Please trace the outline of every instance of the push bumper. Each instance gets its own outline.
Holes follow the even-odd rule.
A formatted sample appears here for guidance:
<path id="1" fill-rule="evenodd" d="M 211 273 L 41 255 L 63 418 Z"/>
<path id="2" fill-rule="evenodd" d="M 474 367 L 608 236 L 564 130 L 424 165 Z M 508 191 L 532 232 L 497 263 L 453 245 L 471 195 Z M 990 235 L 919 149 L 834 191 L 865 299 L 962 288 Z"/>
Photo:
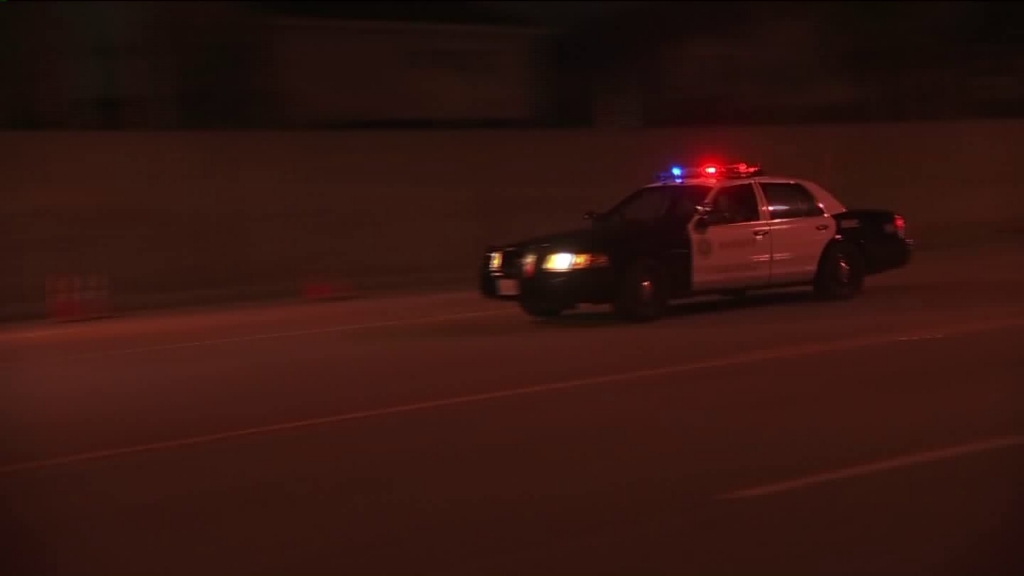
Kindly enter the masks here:
<path id="1" fill-rule="evenodd" d="M 900 268 L 909 264 L 912 258 L 914 241 L 910 239 L 902 239 L 899 243 L 890 250 L 890 263 L 892 268 Z"/>
<path id="2" fill-rule="evenodd" d="M 488 298 L 511 301 L 528 301 L 549 304 L 563 308 L 570 308 L 580 304 L 601 304 L 611 302 L 614 291 L 613 275 L 611 269 L 604 268 L 563 272 L 538 271 L 530 277 L 513 276 L 498 272 L 485 271 L 480 274 L 480 291 L 483 296 Z"/>

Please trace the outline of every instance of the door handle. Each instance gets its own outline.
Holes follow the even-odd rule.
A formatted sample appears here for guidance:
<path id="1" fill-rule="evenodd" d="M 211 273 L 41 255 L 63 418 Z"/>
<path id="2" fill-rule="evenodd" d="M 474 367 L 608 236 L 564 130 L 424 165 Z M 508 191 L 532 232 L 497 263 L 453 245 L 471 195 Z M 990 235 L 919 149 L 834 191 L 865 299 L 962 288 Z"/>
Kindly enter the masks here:
<path id="1" fill-rule="evenodd" d="M 830 225 L 826 224 L 818 224 L 820 225 L 816 226 L 816 230 L 820 231 L 824 231 L 828 229 Z"/>
<path id="2" fill-rule="evenodd" d="M 769 230 L 765 229 L 761 229 L 763 230 L 757 230 L 753 231 L 754 236 L 758 237 L 762 237 L 766 236 L 769 232 Z"/>

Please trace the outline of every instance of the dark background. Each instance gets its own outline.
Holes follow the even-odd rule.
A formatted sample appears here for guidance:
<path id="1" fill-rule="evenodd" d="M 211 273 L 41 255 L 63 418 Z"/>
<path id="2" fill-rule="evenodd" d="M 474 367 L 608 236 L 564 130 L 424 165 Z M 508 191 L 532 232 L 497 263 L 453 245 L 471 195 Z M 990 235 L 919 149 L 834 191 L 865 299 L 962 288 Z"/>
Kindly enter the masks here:
<path id="1" fill-rule="evenodd" d="M 580 127 L 611 124 L 635 127 L 712 124 L 904 121 L 1020 117 L 1024 112 L 1024 38 L 1018 24 L 1024 11 L 1011 2 L 100 2 L 9 2 L 0 7 L 0 68 L 6 81 L 0 87 L 0 127 L 11 129 L 218 129 L 408 127 Z M 296 37 L 309 44 L 314 24 L 333 27 L 304 52 L 295 52 Z M 306 92 L 334 102 L 333 109 L 311 113 Z M 483 96 L 480 86 L 498 86 L 509 102 Z M 353 25 L 390 23 L 387 35 Z"/>

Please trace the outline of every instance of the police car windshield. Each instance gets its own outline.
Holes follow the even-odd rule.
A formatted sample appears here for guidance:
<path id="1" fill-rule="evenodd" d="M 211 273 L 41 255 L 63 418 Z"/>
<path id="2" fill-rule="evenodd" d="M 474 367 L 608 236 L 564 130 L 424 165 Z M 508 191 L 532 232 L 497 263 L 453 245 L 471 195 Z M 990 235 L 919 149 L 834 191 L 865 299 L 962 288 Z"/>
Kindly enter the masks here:
<path id="1" fill-rule="evenodd" d="M 674 216 L 688 218 L 694 214 L 697 207 L 704 202 L 711 190 L 711 186 L 694 184 L 666 184 L 646 187 L 635 192 L 608 211 L 603 219 L 610 222 L 650 222 L 661 218 L 670 213 Z"/>

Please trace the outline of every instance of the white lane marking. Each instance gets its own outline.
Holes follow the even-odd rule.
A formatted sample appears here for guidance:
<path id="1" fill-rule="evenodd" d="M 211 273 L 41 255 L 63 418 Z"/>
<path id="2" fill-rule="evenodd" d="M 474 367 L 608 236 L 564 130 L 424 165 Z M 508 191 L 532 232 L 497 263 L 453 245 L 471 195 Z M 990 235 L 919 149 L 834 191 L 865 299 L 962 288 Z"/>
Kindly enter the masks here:
<path id="1" fill-rule="evenodd" d="M 681 365 L 578 379 L 519 388 L 409 404 L 237 430 L 127 447 L 88 452 L 68 456 L 9 464 L 0 466 L 0 475 L 29 470 L 145 452 L 157 451 L 242 437 L 290 430 L 452 406 L 471 404 L 492 400 L 595 385 L 612 382 L 673 374 L 702 369 L 730 366 L 791 357 L 847 350 L 897 342 L 909 334 L 899 334 L 856 338 L 831 342 L 801 345 L 769 349 Z M 976 323 L 951 327 L 944 332 L 948 334 L 966 334 L 1024 325 L 1024 317 L 983 323 Z"/>
<path id="2" fill-rule="evenodd" d="M 826 483 L 879 473 L 943 460 L 947 460 L 976 453 L 1008 448 L 1024 445 L 1024 436 L 1018 435 L 989 439 L 984 441 L 906 455 L 894 458 L 813 475 L 768 485 L 736 491 L 718 496 L 717 499 L 740 499 L 767 496 L 806 488 Z"/>
<path id="3" fill-rule="evenodd" d="M 50 336 L 54 335 L 71 334 L 79 330 L 68 328 L 61 329 L 53 329 L 37 330 L 29 332 L 15 332 L 0 334 L 0 340 L 13 339 L 25 339 Z"/>
<path id="4" fill-rule="evenodd" d="M 322 328 L 263 334 L 188 342 L 164 345 L 78 354 L 60 357 L 63 360 L 92 358 L 146 352 L 167 350 L 268 339 L 338 332 L 383 327 L 411 325 L 425 323 L 446 321 L 467 318 L 505 314 L 510 314 L 513 310 L 495 310 L 489 311 L 444 315 L 389 321 L 344 325 Z"/>
<path id="5" fill-rule="evenodd" d="M 938 339 L 946 337 L 944 334 L 929 334 L 925 335 L 918 336 L 901 338 L 901 341 L 910 341 L 923 340 Z"/>
<path id="6" fill-rule="evenodd" d="M 0 327 L 0 340 L 17 339 L 26 339 L 58 335 L 81 333 L 98 324 L 105 327 L 118 325 L 117 321 L 124 321 L 128 323 L 158 321 L 189 321 L 197 318 L 211 320 L 222 316 L 231 317 L 241 314 L 253 316 L 274 315 L 284 312 L 286 313 L 306 307 L 301 302 L 291 304 L 269 305 L 262 306 L 230 305 L 225 308 L 196 312 L 190 308 L 170 312 L 144 311 L 127 315 L 115 315 L 103 318 L 98 318 L 93 321 L 71 322 L 63 326 L 54 328 L 33 328 L 13 326 Z M 468 300 L 478 293 L 471 291 L 455 291 L 432 294 L 409 295 L 405 294 L 384 294 L 371 298 L 360 300 L 359 303 L 386 303 L 391 300 L 404 300 L 412 304 L 421 304 L 421 301 L 463 299 Z"/>

